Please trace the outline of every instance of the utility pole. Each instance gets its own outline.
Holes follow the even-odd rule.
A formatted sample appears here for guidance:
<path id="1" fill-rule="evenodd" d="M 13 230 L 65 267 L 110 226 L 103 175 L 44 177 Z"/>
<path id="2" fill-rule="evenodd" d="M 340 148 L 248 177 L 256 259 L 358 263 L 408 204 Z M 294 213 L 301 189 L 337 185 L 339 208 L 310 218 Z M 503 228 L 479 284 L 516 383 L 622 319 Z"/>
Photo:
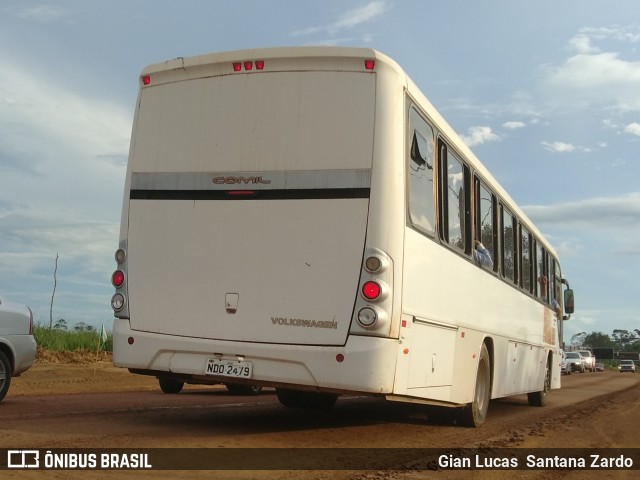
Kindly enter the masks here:
<path id="1" fill-rule="evenodd" d="M 57 253 L 56 255 L 54 273 L 54 282 L 53 291 L 51 299 L 50 312 L 50 323 L 49 327 L 51 331 L 52 328 L 53 322 L 53 313 L 52 315 L 54 299 L 57 283 L 57 271 L 59 254 Z"/>

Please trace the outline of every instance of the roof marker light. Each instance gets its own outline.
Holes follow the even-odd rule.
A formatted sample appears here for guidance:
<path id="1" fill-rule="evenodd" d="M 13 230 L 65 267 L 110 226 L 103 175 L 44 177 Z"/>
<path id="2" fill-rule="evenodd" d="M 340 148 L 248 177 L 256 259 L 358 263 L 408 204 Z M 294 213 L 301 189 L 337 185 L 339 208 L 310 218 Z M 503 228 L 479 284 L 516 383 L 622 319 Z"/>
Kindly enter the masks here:
<path id="1" fill-rule="evenodd" d="M 365 59 L 364 63 L 367 70 L 373 70 L 375 66 L 375 60 L 373 59 Z"/>
<path id="2" fill-rule="evenodd" d="M 252 70 L 253 66 L 253 62 L 251 61 L 245 61 L 244 64 L 244 69 L 248 71 Z"/>
<path id="3" fill-rule="evenodd" d="M 151 81 L 150 77 L 149 75 L 146 75 L 142 76 L 142 81 L 143 85 L 149 85 Z"/>
<path id="4" fill-rule="evenodd" d="M 256 60 L 255 63 L 256 69 L 259 70 L 263 70 L 265 65 L 265 64 L 264 60 Z"/>
<path id="5" fill-rule="evenodd" d="M 239 62 L 235 62 L 232 64 L 234 72 L 238 72 L 241 71 L 242 67 L 242 64 Z"/>

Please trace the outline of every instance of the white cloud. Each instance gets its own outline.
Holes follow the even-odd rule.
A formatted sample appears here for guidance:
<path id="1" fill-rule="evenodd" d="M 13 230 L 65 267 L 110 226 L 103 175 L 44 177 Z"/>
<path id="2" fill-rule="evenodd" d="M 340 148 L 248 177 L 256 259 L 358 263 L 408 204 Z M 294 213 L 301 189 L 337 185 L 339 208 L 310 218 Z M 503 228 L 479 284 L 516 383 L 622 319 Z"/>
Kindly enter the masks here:
<path id="1" fill-rule="evenodd" d="M 616 197 L 598 197 L 576 202 L 544 206 L 531 205 L 522 208 L 536 223 L 543 225 L 556 224 L 566 227 L 573 227 L 580 225 L 602 232 L 604 228 L 613 229 L 628 230 L 633 224 L 636 230 L 640 229 L 640 192 Z M 628 237 L 632 237 L 631 232 Z"/>
<path id="2" fill-rule="evenodd" d="M 541 143 L 547 150 L 560 153 L 571 152 L 577 148 L 575 146 L 569 143 L 559 142 L 545 142 L 547 141 Z"/>
<path id="3" fill-rule="evenodd" d="M 556 153 L 567 153 L 576 151 L 587 152 L 591 152 L 591 149 L 587 147 L 577 146 L 570 143 L 560 142 L 559 141 L 549 142 L 543 141 L 541 143 L 546 150 Z"/>
<path id="4" fill-rule="evenodd" d="M 607 29 L 590 29 L 584 28 L 570 40 L 570 48 L 576 52 L 560 66 L 547 70 L 546 87 L 557 94 L 556 101 L 563 104 L 585 108 L 595 105 L 601 105 L 621 112 L 630 111 L 640 111 L 640 62 L 624 58 L 625 52 L 629 52 L 627 44 L 639 42 L 640 34 L 634 29 L 611 28 Z M 605 40 L 621 42 L 620 51 L 605 51 L 593 45 L 594 41 Z"/>
<path id="5" fill-rule="evenodd" d="M 303 36 L 321 33 L 325 33 L 333 36 L 337 35 L 340 31 L 350 29 L 375 19 L 383 14 L 387 9 L 387 2 L 383 0 L 375 0 L 361 7 L 349 10 L 340 15 L 338 19 L 332 23 L 296 30 L 291 34 L 294 36 Z"/>
<path id="6" fill-rule="evenodd" d="M 92 98 L 83 98 L 73 92 L 23 71 L 11 64 L 0 61 L 0 98 L 5 97 L 6 108 L 0 110 L 0 120 L 3 124 L 12 126 L 19 134 L 12 139 L 13 142 L 27 148 L 37 147 L 33 141 L 34 136 L 42 137 L 48 141 L 62 142 L 69 149 L 92 154 L 110 154 L 126 152 L 130 135 L 131 123 L 129 112 L 117 105 Z"/>
<path id="7" fill-rule="evenodd" d="M 611 39 L 628 43 L 640 43 L 640 31 L 638 31 L 638 27 L 625 27 L 618 26 L 614 27 L 584 27 L 579 30 L 579 36 L 587 36 L 594 39 L 600 40 Z"/>
<path id="8" fill-rule="evenodd" d="M 17 13 L 18 18 L 31 19 L 42 22 L 51 22 L 59 20 L 67 16 L 66 12 L 62 9 L 47 5 L 36 5 L 38 6 L 28 7 Z"/>
<path id="9" fill-rule="evenodd" d="M 635 122 L 630 124 L 629 124 L 625 127 L 624 131 L 631 134 L 635 135 L 640 136 L 640 123 Z"/>
<path id="10" fill-rule="evenodd" d="M 511 129 L 511 130 L 523 128 L 527 125 L 523 122 L 519 121 L 510 121 L 509 122 L 505 122 L 502 126 L 507 129 Z"/>
<path id="11" fill-rule="evenodd" d="M 591 45 L 591 40 L 589 36 L 581 33 L 575 36 L 570 40 L 570 44 L 572 48 L 576 50 L 578 53 L 583 54 L 598 53 L 600 50 L 596 48 Z"/>
<path id="12" fill-rule="evenodd" d="M 475 126 L 468 129 L 468 135 L 461 134 L 460 136 L 467 146 L 473 146 L 482 144 L 491 141 L 498 141 L 501 139 L 497 134 L 493 133 L 491 128 L 486 126 Z"/>

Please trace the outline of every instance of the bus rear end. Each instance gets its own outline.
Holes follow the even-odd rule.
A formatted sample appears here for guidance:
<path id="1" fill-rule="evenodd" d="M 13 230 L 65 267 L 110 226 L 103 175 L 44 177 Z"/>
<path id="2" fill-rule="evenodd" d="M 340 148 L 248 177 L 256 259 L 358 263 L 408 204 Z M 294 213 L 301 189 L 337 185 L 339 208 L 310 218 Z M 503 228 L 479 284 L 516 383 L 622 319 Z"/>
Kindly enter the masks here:
<path id="1" fill-rule="evenodd" d="M 382 393 L 392 390 L 398 341 L 389 338 L 391 310 L 392 261 L 383 251 L 366 247 L 372 187 L 376 109 L 376 77 L 371 50 L 341 49 L 339 55 L 328 56 L 325 49 L 280 49 L 237 52 L 175 60 L 143 70 L 132 136 L 114 284 L 114 364 L 142 374 L 171 377 L 191 383 L 231 383 L 269 385 L 285 389 L 340 393 L 346 391 Z"/>

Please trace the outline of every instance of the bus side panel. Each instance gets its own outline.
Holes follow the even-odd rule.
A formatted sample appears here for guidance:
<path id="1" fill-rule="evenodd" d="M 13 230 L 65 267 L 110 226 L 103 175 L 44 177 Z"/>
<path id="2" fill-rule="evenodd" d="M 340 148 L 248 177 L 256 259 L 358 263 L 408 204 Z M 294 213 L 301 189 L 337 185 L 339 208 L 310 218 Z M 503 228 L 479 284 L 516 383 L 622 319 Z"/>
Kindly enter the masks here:
<path id="1" fill-rule="evenodd" d="M 454 403 L 464 403 L 472 400 L 478 358 L 483 341 L 488 341 L 491 347 L 493 380 L 492 398 L 539 390 L 542 386 L 547 358 L 545 354 L 552 346 L 542 347 L 545 336 L 545 307 L 483 269 L 449 249 L 407 227 L 405 234 L 405 252 L 403 276 L 403 318 L 418 318 L 432 324 L 431 333 L 423 333 L 415 328 L 403 330 L 401 334 L 411 341 L 410 356 L 425 357 L 436 353 L 434 344 L 441 339 L 438 333 L 443 327 L 458 331 L 452 340 L 445 340 L 453 352 L 451 396 L 448 400 Z M 422 375 L 428 376 L 429 363 L 422 357 L 410 365 L 426 364 Z M 420 396 L 432 399 L 434 394 L 426 390 L 420 391 Z"/>

